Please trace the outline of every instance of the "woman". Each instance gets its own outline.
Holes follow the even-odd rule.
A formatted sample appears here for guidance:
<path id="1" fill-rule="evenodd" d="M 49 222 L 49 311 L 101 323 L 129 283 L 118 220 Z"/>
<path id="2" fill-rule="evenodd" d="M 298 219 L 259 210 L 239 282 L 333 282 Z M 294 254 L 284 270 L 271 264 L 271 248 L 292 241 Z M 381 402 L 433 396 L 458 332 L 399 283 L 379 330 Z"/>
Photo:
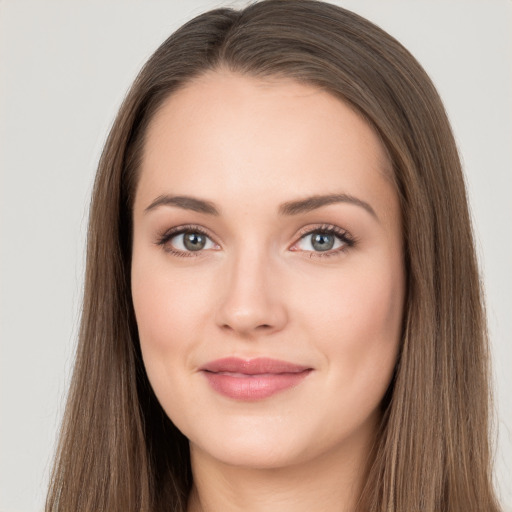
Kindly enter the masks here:
<path id="1" fill-rule="evenodd" d="M 172 35 L 146 63 L 118 114 L 101 159 L 91 205 L 84 307 L 77 360 L 47 510 L 330 510 L 413 511 L 498 510 L 490 481 L 487 364 L 485 325 L 464 186 L 457 151 L 440 99 L 424 71 L 403 47 L 383 31 L 350 12 L 321 2 L 268 0 L 239 11 L 220 9 L 197 17 Z"/>

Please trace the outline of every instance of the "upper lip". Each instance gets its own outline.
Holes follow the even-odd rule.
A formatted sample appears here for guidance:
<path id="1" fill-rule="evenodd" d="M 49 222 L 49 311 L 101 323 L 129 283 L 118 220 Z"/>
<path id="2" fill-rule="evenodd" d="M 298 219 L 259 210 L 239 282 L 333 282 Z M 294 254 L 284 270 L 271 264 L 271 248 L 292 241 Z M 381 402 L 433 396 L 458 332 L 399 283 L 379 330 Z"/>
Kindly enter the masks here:
<path id="1" fill-rule="evenodd" d="M 243 359 L 235 357 L 227 357 L 209 362 L 202 366 L 199 370 L 215 373 L 220 373 L 224 372 L 231 373 L 236 373 L 248 375 L 269 374 L 298 373 L 313 369 L 311 367 L 300 365 L 285 361 L 268 358 Z"/>

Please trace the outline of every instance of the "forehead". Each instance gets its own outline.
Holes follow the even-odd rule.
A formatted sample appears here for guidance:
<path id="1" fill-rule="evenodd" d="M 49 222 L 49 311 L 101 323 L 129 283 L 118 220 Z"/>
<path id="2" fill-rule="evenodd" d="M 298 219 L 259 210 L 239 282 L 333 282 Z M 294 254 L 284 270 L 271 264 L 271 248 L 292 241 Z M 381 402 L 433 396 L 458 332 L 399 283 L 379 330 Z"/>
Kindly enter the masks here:
<path id="1" fill-rule="evenodd" d="M 384 186 L 390 188 L 390 162 L 383 144 L 368 123 L 347 104 L 320 88 L 283 78 L 261 79 L 225 71 L 216 71 L 205 74 L 171 95 L 162 105 L 148 127 L 141 168 L 140 193 L 148 197 L 160 193 L 194 193 L 220 200 L 230 200 L 234 197 L 251 202 L 256 197 L 279 201 L 306 195 L 339 192 L 378 198 Z"/>

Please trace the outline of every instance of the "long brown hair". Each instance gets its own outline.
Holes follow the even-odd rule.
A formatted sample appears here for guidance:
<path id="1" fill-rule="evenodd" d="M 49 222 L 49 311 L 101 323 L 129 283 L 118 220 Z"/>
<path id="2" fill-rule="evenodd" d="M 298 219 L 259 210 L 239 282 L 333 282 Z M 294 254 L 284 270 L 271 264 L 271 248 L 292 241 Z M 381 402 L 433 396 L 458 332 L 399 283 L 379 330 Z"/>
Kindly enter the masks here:
<path id="1" fill-rule="evenodd" d="M 192 478 L 187 440 L 174 426 L 157 402 L 144 371 L 130 291 L 130 263 L 133 202 L 146 127 L 164 100 L 178 88 L 207 71 L 221 68 L 258 77 L 287 77 L 322 88 L 354 107 L 379 134 L 391 157 L 402 212 L 407 278 L 407 295 L 401 348 L 392 383 L 384 400 L 381 428 L 368 468 L 368 477 L 360 501 L 361 510 L 379 512 L 450 511 L 499 511 L 490 477 L 488 355 L 484 312 L 464 183 L 456 146 L 441 100 L 426 73 L 406 49 L 381 29 L 348 10 L 313 0 L 264 0 L 241 10 L 217 9 L 196 17 L 178 30 L 161 45 L 140 72 L 117 115 L 99 164 L 90 211 L 83 311 L 75 366 L 46 506 L 46 511 L 185 511 Z"/>

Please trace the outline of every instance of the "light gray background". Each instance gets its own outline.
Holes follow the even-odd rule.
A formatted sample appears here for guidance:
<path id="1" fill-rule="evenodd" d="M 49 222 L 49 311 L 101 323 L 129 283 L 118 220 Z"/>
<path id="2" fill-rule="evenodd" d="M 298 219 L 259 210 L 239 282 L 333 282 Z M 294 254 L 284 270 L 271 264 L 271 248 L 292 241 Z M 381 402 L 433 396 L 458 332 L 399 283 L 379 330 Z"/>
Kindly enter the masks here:
<path id="1" fill-rule="evenodd" d="M 143 62 L 172 31 L 195 14 L 226 3 L 208 0 L 180 1 L 48 1 L 0 0 L 0 251 L 1 328 L 0 396 L 1 400 L 0 475 L 0 511 L 5 512 L 42 511 L 50 464 L 71 370 L 80 309 L 88 201 L 96 165 L 106 134 L 125 92 Z M 480 259 L 486 286 L 496 388 L 497 447 L 496 454 L 496 476 L 503 503 L 512 511 L 512 335 L 512 196 L 512 2 L 508 0 L 401 0 L 341 0 L 336 2 L 369 18 L 398 38 L 421 62 L 432 77 L 445 102 L 465 164 Z M 241 6 L 246 2 L 236 1 L 229 5 Z"/>

